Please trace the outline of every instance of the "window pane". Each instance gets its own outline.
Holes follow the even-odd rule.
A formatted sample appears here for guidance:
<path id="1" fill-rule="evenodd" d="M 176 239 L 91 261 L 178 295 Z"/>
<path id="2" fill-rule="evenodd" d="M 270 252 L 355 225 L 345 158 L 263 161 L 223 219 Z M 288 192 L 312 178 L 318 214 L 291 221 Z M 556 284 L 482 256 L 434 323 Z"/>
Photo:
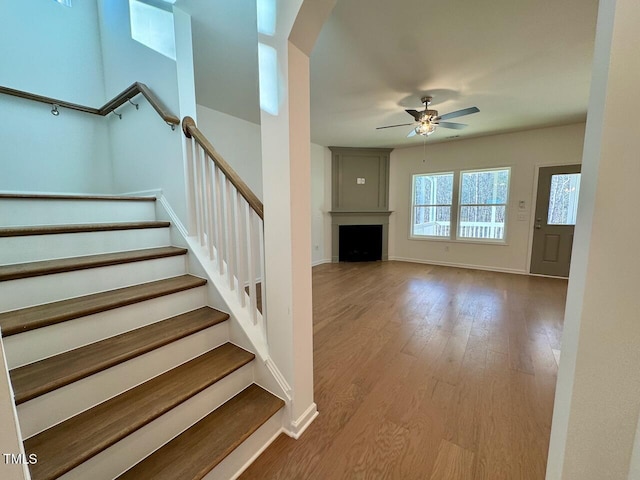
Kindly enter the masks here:
<path id="1" fill-rule="evenodd" d="M 176 60 L 176 55 L 173 13 L 142 2 L 138 0 L 130 0 L 129 4 L 130 12 L 130 17 L 131 35 L 132 39 L 144 45 L 169 58 Z"/>
<path id="2" fill-rule="evenodd" d="M 452 201 L 453 181 L 453 174 L 440 174 L 436 175 L 419 175 L 415 176 L 414 205 L 450 205 Z"/>
<path id="3" fill-rule="evenodd" d="M 462 206 L 460 210 L 460 214 L 458 234 L 458 238 L 467 238 L 504 240 L 506 206 Z"/>
<path id="4" fill-rule="evenodd" d="M 461 204 L 505 204 L 507 200 L 509 176 L 509 170 L 490 170 L 492 171 L 463 172 L 461 176 Z"/>
<path id="5" fill-rule="evenodd" d="M 451 207 L 414 207 L 414 219 L 412 227 L 412 235 L 417 236 L 425 236 L 446 237 L 450 237 L 450 225 Z"/>
<path id="6" fill-rule="evenodd" d="M 548 219 L 547 223 L 550 225 L 575 225 L 576 219 L 581 175 L 578 173 L 574 174 L 566 174 L 552 175 L 549 200 Z"/>

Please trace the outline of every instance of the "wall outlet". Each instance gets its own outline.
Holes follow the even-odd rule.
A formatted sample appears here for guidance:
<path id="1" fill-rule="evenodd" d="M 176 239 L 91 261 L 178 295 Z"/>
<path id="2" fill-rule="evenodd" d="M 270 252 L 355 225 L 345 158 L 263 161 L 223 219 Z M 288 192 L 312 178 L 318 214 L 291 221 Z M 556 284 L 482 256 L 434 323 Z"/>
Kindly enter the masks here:
<path id="1" fill-rule="evenodd" d="M 517 217 L 517 220 L 520 221 L 526 221 L 526 214 L 522 213 L 519 213 Z"/>
<path id="2" fill-rule="evenodd" d="M 361 177 L 358 177 L 356 183 L 362 185 L 366 184 L 365 183 L 365 178 Z"/>
<path id="3" fill-rule="evenodd" d="M 518 206 L 518 207 L 520 210 L 524 210 L 526 207 L 526 202 L 524 200 L 520 200 Z"/>

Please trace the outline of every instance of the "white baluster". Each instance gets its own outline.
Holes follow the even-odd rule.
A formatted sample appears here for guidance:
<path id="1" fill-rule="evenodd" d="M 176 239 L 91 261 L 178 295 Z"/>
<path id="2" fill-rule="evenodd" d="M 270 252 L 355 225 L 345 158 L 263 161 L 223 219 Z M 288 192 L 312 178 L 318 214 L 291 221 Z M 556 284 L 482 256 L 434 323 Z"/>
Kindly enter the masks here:
<path id="1" fill-rule="evenodd" d="M 247 216 L 246 214 L 248 236 L 247 249 L 248 270 L 249 280 L 250 313 L 255 325 L 257 322 L 257 314 L 256 281 L 256 266 L 257 260 L 255 257 L 256 248 L 255 243 L 256 234 L 253 220 L 254 212 L 247 203 Z"/>
<path id="2" fill-rule="evenodd" d="M 212 175 L 211 171 L 213 163 L 205 153 L 205 175 L 206 197 L 206 224 L 207 242 L 209 254 L 209 258 L 213 261 L 214 257 L 214 225 L 213 221 L 214 215 L 213 211 L 214 207 L 213 203 L 212 180 Z"/>
<path id="3" fill-rule="evenodd" d="M 196 148 L 197 144 L 193 138 L 187 140 L 186 152 L 187 156 L 186 169 L 187 199 L 188 211 L 188 232 L 189 236 L 197 235 L 196 204 L 195 192 L 194 167 L 195 156 L 194 151 Z"/>
<path id="4" fill-rule="evenodd" d="M 237 271 L 238 291 L 239 300 L 242 307 L 246 305 L 245 287 L 246 279 L 246 261 L 245 257 L 247 240 L 246 239 L 247 235 L 246 231 L 245 210 L 245 206 L 246 202 L 240 193 L 236 191 L 235 200 L 236 224 L 236 243 L 235 241 L 237 263 L 238 265 Z"/>
<path id="5" fill-rule="evenodd" d="M 195 180 L 196 188 L 197 224 L 198 237 L 201 245 L 204 245 L 204 220 L 203 205 L 202 176 L 202 156 L 204 153 L 203 149 L 198 148 L 197 154 L 195 158 L 196 164 L 195 173 L 196 182 Z"/>
<path id="6" fill-rule="evenodd" d="M 264 245 L 264 227 L 263 220 L 256 214 L 256 219 L 259 238 L 259 261 L 261 285 L 261 307 L 262 321 L 263 323 L 262 328 L 265 344 L 268 344 L 267 315 L 266 292 L 265 262 Z"/>
<path id="7" fill-rule="evenodd" d="M 235 250 L 233 247 L 233 216 L 232 201 L 233 197 L 232 192 L 233 187 L 228 178 L 225 178 L 225 205 L 226 227 L 227 262 L 227 271 L 229 279 L 229 286 L 232 291 L 234 288 L 234 278 L 236 273 L 235 256 Z"/>
<path id="8" fill-rule="evenodd" d="M 222 205 L 221 178 L 223 175 L 219 168 L 216 166 L 214 170 L 215 200 L 215 226 L 217 242 L 217 254 L 218 266 L 220 274 L 224 275 L 224 251 L 223 238 Z"/>

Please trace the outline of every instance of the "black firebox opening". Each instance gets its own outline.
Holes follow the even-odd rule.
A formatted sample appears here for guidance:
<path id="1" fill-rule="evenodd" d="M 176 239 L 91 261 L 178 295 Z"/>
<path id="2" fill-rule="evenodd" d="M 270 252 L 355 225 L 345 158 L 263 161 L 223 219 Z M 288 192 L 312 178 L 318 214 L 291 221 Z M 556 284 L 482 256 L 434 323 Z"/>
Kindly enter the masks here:
<path id="1" fill-rule="evenodd" d="M 382 260 L 382 225 L 341 225 L 339 228 L 339 261 L 355 262 L 362 261 L 373 261 Z"/>

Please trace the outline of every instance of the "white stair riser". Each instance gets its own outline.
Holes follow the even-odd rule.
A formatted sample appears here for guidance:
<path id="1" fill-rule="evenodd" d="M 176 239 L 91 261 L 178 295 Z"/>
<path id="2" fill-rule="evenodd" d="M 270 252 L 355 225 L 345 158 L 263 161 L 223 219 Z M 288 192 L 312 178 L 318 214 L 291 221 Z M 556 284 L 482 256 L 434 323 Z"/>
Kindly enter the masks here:
<path id="1" fill-rule="evenodd" d="M 93 223 L 127 222 L 138 221 L 155 221 L 155 202 L 145 201 L 76 200 L 34 199 L 12 199 L 0 198 L 0 227 L 11 226 Z"/>
<path id="2" fill-rule="evenodd" d="M 123 230 L 100 232 L 88 232 L 46 235 L 38 235 L 15 237 L 0 237 L 0 264 L 13 264 L 60 258 L 64 258 L 158 247 L 170 245 L 170 239 L 169 228 L 150 228 L 146 229 Z"/>
<path id="3" fill-rule="evenodd" d="M 234 450 L 219 464 L 202 479 L 205 480 L 216 480 L 227 479 L 234 480 L 239 477 L 244 470 L 273 442 L 282 431 L 282 422 L 283 408 L 275 414 Z"/>
<path id="4" fill-rule="evenodd" d="M 250 363 L 168 412 L 149 424 L 133 433 L 111 447 L 90 459 L 60 478 L 64 480 L 110 479 L 122 473 L 227 401 L 252 383 L 253 379 L 252 367 Z M 189 461 L 187 456 L 184 461 Z"/>
<path id="5" fill-rule="evenodd" d="M 185 255 L 171 257 L 75 271 L 34 277 L 3 282 L 0 292 L 0 311 L 8 311 L 106 291 L 177 276 L 185 274 L 186 268 Z"/>
<path id="6" fill-rule="evenodd" d="M 18 414 L 23 437 L 27 438 L 94 406 L 204 353 L 228 341 L 228 326 L 226 321 L 210 328 L 179 340 L 120 364 L 48 393 L 18 406 Z"/>
<path id="7" fill-rule="evenodd" d="M 206 287 L 202 286 L 122 307 L 72 320 L 3 338 L 9 369 L 30 363 L 152 323 L 199 308 L 206 305 Z"/>

